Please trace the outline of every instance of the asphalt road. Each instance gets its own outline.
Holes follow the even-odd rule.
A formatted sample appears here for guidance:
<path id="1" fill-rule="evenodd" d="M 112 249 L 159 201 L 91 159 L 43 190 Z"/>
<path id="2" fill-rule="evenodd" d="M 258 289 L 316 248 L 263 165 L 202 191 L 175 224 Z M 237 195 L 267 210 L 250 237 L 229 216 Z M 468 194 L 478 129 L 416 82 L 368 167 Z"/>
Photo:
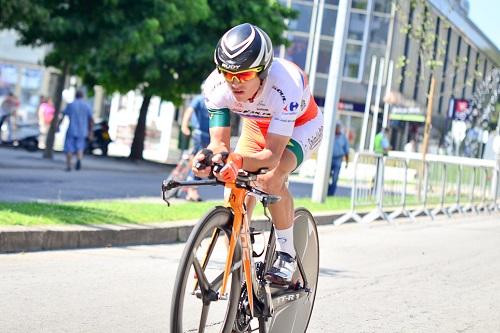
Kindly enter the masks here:
<path id="1" fill-rule="evenodd" d="M 379 222 L 366 226 L 355 224 L 319 227 L 321 254 L 318 293 L 309 332 L 500 332 L 500 214 L 480 215 L 454 216 L 452 220 L 444 217 L 432 222 L 423 216 L 416 223 L 404 222 L 394 226 Z M 172 245 L 57 251 L 0 255 L 0 331 L 12 333 L 23 332 L 125 332 L 168 332 L 169 311 L 172 285 L 183 244 Z"/>

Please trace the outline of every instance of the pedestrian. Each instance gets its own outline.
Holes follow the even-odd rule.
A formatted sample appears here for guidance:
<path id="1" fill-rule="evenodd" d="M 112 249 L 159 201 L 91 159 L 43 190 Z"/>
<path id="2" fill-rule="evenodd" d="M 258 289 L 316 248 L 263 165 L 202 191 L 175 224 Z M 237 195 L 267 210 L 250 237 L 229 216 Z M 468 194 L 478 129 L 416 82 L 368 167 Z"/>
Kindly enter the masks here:
<path id="1" fill-rule="evenodd" d="M 343 133 L 341 123 L 336 124 L 334 145 L 332 155 L 332 159 L 330 175 L 331 178 L 327 194 L 329 196 L 334 196 L 336 192 L 338 180 L 343 159 L 345 158 L 346 163 L 345 166 L 347 168 L 349 160 L 349 145 L 348 140 L 345 134 Z"/>
<path id="2" fill-rule="evenodd" d="M 15 95 L 11 92 L 9 92 L 4 100 L 0 106 L 0 144 L 2 141 L 2 136 L 1 129 L 4 123 L 7 122 L 8 129 L 7 142 L 11 142 L 15 125 L 15 119 L 17 114 L 17 110 L 19 106 L 19 101 Z"/>
<path id="3" fill-rule="evenodd" d="M 204 96 L 201 94 L 195 97 L 184 113 L 181 126 L 181 129 L 184 135 L 189 136 L 190 134 L 193 141 L 193 148 L 191 154 L 191 158 L 199 151 L 204 148 L 207 147 L 210 142 L 209 125 L 209 114 L 204 101 Z M 200 196 L 196 187 L 188 187 L 187 189 L 186 200 L 191 201 L 202 201 Z M 199 177 L 195 177 L 190 166 L 190 171 L 186 180 L 192 180 Z M 203 84 L 202 89 L 203 91 Z"/>
<path id="4" fill-rule="evenodd" d="M 411 138 L 408 142 L 409 143 L 406 143 L 404 147 L 404 151 L 409 153 L 413 153 L 417 151 L 416 148 L 416 142 L 415 138 Z"/>
<path id="5" fill-rule="evenodd" d="M 374 145 L 374 149 L 375 153 L 385 155 L 389 154 L 387 153 L 393 148 L 391 148 L 389 140 L 390 130 L 389 128 L 383 128 L 375 137 Z"/>
<path id="6" fill-rule="evenodd" d="M 60 124 L 65 116 L 67 116 L 69 120 L 68 128 L 66 134 L 64 146 L 64 151 L 66 154 L 66 171 L 71 171 L 72 155 L 76 153 L 77 159 L 75 169 L 80 170 L 82 165 L 83 153 L 85 146 L 85 140 L 88 136 L 91 141 L 93 134 L 92 130 L 93 124 L 92 111 L 90 107 L 83 99 L 83 95 L 82 91 L 78 90 L 75 96 L 75 100 L 71 103 L 67 105 L 63 113 L 63 117 L 58 124 Z"/>
<path id="7" fill-rule="evenodd" d="M 41 148 L 44 148 L 45 146 L 46 137 L 48 132 L 55 113 L 55 108 L 52 101 L 51 97 L 46 98 L 42 96 L 40 105 L 38 109 L 39 128 L 40 132 L 40 138 Z"/>

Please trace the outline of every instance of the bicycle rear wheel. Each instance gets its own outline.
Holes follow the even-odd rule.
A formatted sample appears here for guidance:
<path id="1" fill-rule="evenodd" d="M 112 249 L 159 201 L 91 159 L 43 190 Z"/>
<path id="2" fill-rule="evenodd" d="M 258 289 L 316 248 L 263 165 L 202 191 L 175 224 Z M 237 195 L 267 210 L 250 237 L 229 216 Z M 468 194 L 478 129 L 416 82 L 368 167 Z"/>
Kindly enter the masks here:
<path id="1" fill-rule="evenodd" d="M 185 332 L 231 332 L 235 318 L 241 289 L 241 253 L 240 244 L 236 245 L 230 277 L 227 287 L 228 297 L 223 300 L 218 300 L 218 293 L 222 284 L 225 262 L 228 250 L 228 242 L 232 229 L 232 213 L 228 208 L 216 207 L 205 216 L 193 229 L 187 242 L 179 264 L 173 295 L 171 307 L 170 332 L 176 333 Z"/>
<path id="2" fill-rule="evenodd" d="M 278 333 L 282 332 L 299 333 L 305 333 L 308 326 L 312 312 L 316 294 L 319 269 L 319 243 L 316 223 L 310 212 L 304 208 L 299 208 L 295 210 L 294 227 L 294 243 L 296 251 L 297 259 L 302 264 L 307 282 L 307 287 L 309 291 L 307 295 L 285 304 L 282 303 L 283 291 L 278 289 L 273 292 L 273 303 L 275 310 L 274 316 L 266 322 L 261 318 L 259 326 L 266 326 L 265 330 L 261 327 L 260 332 Z M 304 282 L 298 267 L 293 278 L 294 281 L 300 281 L 304 287 Z"/>

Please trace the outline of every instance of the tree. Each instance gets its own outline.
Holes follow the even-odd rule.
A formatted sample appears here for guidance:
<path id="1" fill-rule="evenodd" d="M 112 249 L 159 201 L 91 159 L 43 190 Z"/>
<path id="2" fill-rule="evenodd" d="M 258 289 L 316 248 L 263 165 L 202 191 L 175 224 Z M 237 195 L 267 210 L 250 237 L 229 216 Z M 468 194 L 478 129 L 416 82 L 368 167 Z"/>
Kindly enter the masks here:
<path id="1" fill-rule="evenodd" d="M 45 59 L 45 64 L 61 69 L 63 74 L 56 97 L 60 98 L 66 73 L 78 74 L 89 87 L 99 83 L 109 92 L 117 91 L 124 93 L 130 90 L 139 90 L 144 97 L 129 158 L 142 159 L 147 111 L 152 96 L 156 95 L 177 103 L 181 102 L 181 94 L 198 91 L 200 83 L 213 68 L 212 53 L 218 38 L 231 26 L 247 21 L 257 24 L 267 31 L 276 44 L 286 42 L 281 35 L 286 26 L 283 19 L 294 16 L 292 11 L 271 0 L 254 0 L 249 2 L 206 0 L 145 0 L 141 1 L 129 0 L 92 1 L 76 0 L 63 2 L 54 0 L 29 1 L 25 0 L 0 0 L 2 7 L 2 27 L 12 28 L 20 32 L 20 44 L 36 46 L 51 44 L 52 50 Z M 48 135 L 46 156 L 51 158 L 56 119 L 60 112 L 60 103 L 56 102 L 56 115 Z"/>
<path id="2" fill-rule="evenodd" d="M 165 26 L 160 20 L 149 20 L 150 36 L 158 42 L 145 49 L 140 43 L 141 39 L 137 39 L 137 48 L 126 46 L 135 29 L 124 21 L 124 29 L 113 36 L 111 44 L 105 44 L 84 63 L 80 63 L 77 71 L 88 85 L 98 83 L 104 86 L 107 91 L 118 91 L 124 93 L 133 89 L 138 89 L 144 97 L 141 107 L 130 154 L 130 159 L 141 159 L 144 145 L 146 117 L 150 99 L 154 95 L 180 104 L 182 94 L 199 91 L 200 82 L 213 70 L 213 51 L 218 40 L 226 30 L 235 25 L 245 22 L 251 22 L 262 27 L 270 36 L 277 45 L 285 43 L 282 33 L 286 27 L 284 19 L 294 16 L 294 11 L 282 6 L 276 1 L 256 0 L 249 2 L 242 2 L 237 0 L 225 1 L 208 0 L 210 1 L 199 1 L 195 7 L 192 2 L 184 8 L 179 4 L 180 12 L 177 16 L 190 17 L 188 21 L 182 20 L 174 27 Z"/>

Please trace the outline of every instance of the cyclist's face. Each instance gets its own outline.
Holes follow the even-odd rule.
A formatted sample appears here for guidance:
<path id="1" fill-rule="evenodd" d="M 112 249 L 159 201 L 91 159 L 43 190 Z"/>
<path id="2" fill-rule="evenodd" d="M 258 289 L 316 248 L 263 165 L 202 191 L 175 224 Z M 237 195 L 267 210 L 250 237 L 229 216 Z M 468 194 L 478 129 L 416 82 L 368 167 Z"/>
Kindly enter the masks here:
<path id="1" fill-rule="evenodd" d="M 259 88 L 260 84 L 260 79 L 257 77 L 243 82 L 238 82 L 236 79 L 231 82 L 227 82 L 235 98 L 239 102 L 245 102 L 254 96 Z"/>

